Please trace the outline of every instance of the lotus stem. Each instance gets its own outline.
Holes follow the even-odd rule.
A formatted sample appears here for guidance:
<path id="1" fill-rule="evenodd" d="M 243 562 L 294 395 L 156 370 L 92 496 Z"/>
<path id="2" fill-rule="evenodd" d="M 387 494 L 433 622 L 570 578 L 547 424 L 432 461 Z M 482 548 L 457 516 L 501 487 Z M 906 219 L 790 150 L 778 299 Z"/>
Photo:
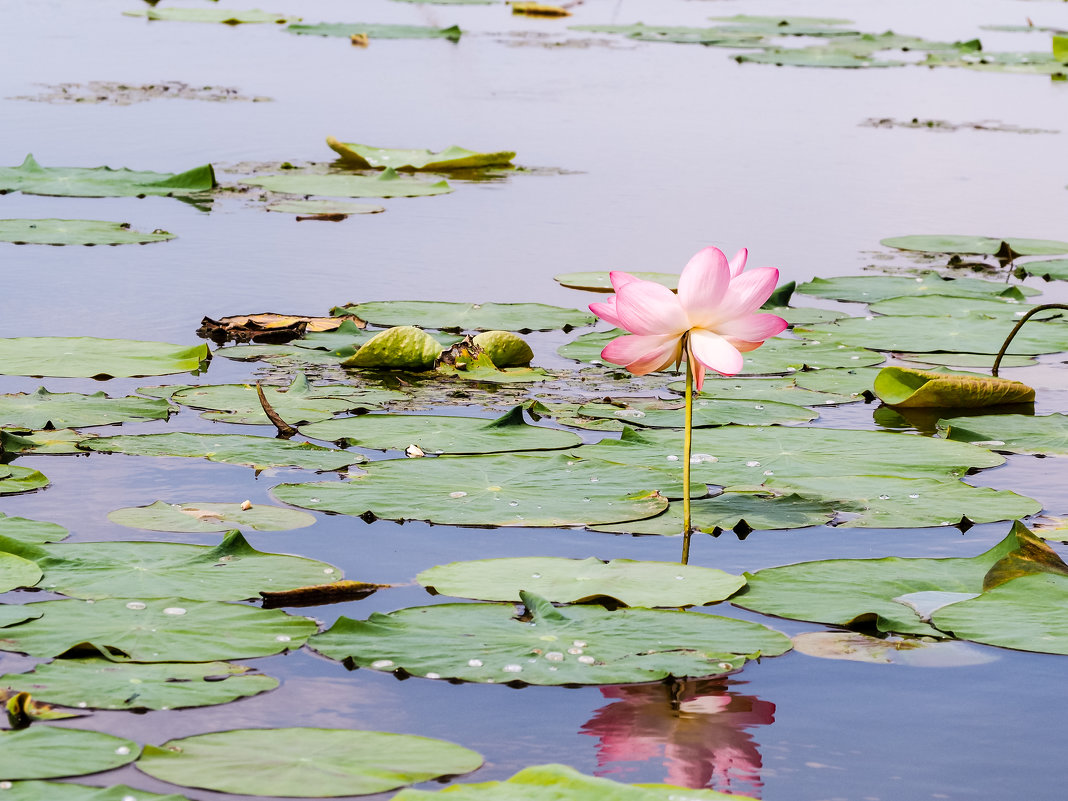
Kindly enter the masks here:
<path id="1" fill-rule="evenodd" d="M 1068 310 L 1068 305 L 1059 303 L 1052 303 L 1037 306 L 1028 311 L 1016 324 L 1007 337 L 1000 349 L 994 361 L 991 373 L 994 378 L 998 377 L 998 372 L 1001 361 L 1005 354 L 1011 342 L 1023 325 L 1034 315 L 1039 312 L 1052 309 L 1057 309 Z"/>
<path id="2" fill-rule="evenodd" d="M 688 564 L 690 541 L 692 531 L 691 520 L 690 481 L 692 433 L 693 360 L 687 338 L 684 344 L 686 351 L 685 407 L 684 420 L 683 469 L 683 548 L 681 560 L 682 565 Z"/>

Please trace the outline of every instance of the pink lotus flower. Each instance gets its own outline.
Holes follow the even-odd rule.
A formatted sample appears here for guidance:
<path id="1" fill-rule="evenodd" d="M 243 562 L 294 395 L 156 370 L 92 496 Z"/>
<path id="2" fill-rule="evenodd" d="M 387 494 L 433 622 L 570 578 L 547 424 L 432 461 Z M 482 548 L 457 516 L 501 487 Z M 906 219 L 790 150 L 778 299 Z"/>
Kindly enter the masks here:
<path id="1" fill-rule="evenodd" d="M 743 352 L 752 351 L 787 327 L 786 321 L 776 315 L 756 312 L 774 291 L 778 278 L 778 269 L 763 267 L 743 272 L 748 252 L 743 248 L 729 262 L 719 248 L 706 247 L 691 258 L 679 278 L 677 295 L 662 285 L 614 270 L 610 275 L 616 293 L 605 302 L 589 304 L 590 310 L 606 321 L 630 332 L 611 341 L 603 350 L 601 356 L 605 361 L 625 366 L 628 371 L 641 375 L 665 369 L 686 359 L 691 363 L 698 391 L 702 389 L 706 369 L 733 376 L 743 368 Z"/>

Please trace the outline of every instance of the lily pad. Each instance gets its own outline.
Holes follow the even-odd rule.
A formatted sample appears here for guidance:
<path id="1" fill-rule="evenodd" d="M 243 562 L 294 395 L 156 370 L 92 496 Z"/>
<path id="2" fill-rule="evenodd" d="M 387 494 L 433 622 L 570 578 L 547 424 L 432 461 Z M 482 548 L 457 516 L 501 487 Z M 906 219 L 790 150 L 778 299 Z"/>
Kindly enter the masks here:
<path id="1" fill-rule="evenodd" d="M 930 365 L 936 365 L 975 369 L 980 368 L 991 368 L 995 359 L 995 354 L 947 353 L 914 353 L 902 352 L 895 355 L 900 360 Z M 1006 355 L 1001 360 L 1000 367 L 1005 368 L 1030 366 L 1037 363 L 1035 358 L 1030 356 Z"/>
<path id="2" fill-rule="evenodd" d="M 330 797 L 374 794 L 443 776 L 468 773 L 483 764 L 480 754 L 450 742 L 409 735 L 342 729 L 296 728 L 235 730 L 197 735 L 167 742 L 160 747 L 147 746 L 136 767 L 144 773 L 170 783 L 242 795 L 306 797 Z"/>
<path id="3" fill-rule="evenodd" d="M 54 523 L 32 520 L 20 517 L 10 517 L 0 511 L 0 536 L 19 540 L 23 542 L 37 544 L 60 541 L 69 536 L 69 532 L 66 528 Z"/>
<path id="4" fill-rule="evenodd" d="M 1023 270 L 1028 275 L 1037 276 L 1047 280 L 1068 280 L 1068 259 L 1041 260 L 1031 261 L 1017 265 L 1017 269 Z"/>
<path id="5" fill-rule="evenodd" d="M 13 191 L 39 195 L 89 197 L 146 196 L 182 196 L 212 190 L 217 186 L 213 167 L 209 164 L 179 174 L 133 171 L 125 168 L 115 169 L 108 167 L 87 168 L 71 167 L 46 168 L 39 165 L 29 154 L 19 167 L 0 167 L 0 194 Z"/>
<path id="6" fill-rule="evenodd" d="M 1055 255 L 1068 253 L 1068 242 L 1038 239 L 948 235 L 911 235 L 884 239 L 879 243 L 885 246 L 908 251 L 986 255 L 996 255 L 1005 243 L 1019 255 Z"/>
<path id="7" fill-rule="evenodd" d="M 326 563 L 294 556 L 264 553 L 253 549 L 235 529 L 229 533 L 218 546 L 208 546 L 153 542 L 100 542 L 45 545 L 33 545 L 0 537 L 0 553 L 31 559 L 45 572 L 40 588 L 65 595 L 84 599 L 181 597 L 195 600 L 239 600 L 258 597 L 260 590 L 278 590 L 332 583 L 342 578 L 341 571 Z"/>
<path id="8" fill-rule="evenodd" d="M 716 374 L 706 375 L 703 392 L 694 394 L 694 399 L 743 399 L 759 401 L 769 401 L 800 406 L 812 406 L 833 405 L 856 402 L 861 399 L 860 392 L 846 394 L 805 388 L 799 385 L 798 380 L 803 374 L 799 373 L 792 377 L 772 378 L 743 378 L 723 376 Z M 685 380 L 670 383 L 667 388 L 680 394 L 685 392 Z M 814 371 L 820 374 L 827 371 Z"/>
<path id="9" fill-rule="evenodd" d="M 0 339 L 0 374 L 13 375 L 85 378 L 132 377 L 154 376 L 196 371 L 210 355 L 207 346 L 203 344 L 190 347 L 159 342 L 83 337 L 19 337 Z"/>
<path id="10" fill-rule="evenodd" d="M 317 628 L 314 622 L 306 618 L 289 616 L 278 610 L 267 610 L 239 604 L 173 598 L 138 601 L 119 599 L 88 601 L 70 599 L 39 602 L 20 607 L 28 613 L 38 613 L 41 617 L 4 628 L 0 649 L 45 658 L 61 656 L 100 655 L 117 662 L 204 662 L 265 656 L 300 647 Z"/>
<path id="11" fill-rule="evenodd" d="M 982 407 L 1014 403 L 1033 403 L 1036 391 L 1021 382 L 989 376 L 950 374 L 892 366 L 883 368 L 874 381 L 874 392 L 885 404 L 905 408 L 923 407 L 960 408 Z"/>
<path id="12" fill-rule="evenodd" d="M 488 683 L 563 684 L 616 684 L 719 675 L 739 669 L 750 659 L 780 655 L 790 649 L 789 639 L 758 623 L 691 612 L 631 608 L 610 611 L 598 606 L 576 606 L 559 609 L 532 592 L 520 593 L 530 621 L 516 619 L 514 604 L 449 604 L 404 609 L 388 614 L 376 613 L 363 622 L 342 616 L 328 631 L 313 638 L 309 645 L 327 657 L 345 661 L 346 665 L 427 677 Z"/>
<path id="13" fill-rule="evenodd" d="M 47 726 L 34 726 L 26 729 L 0 732 L 0 775 L 9 780 L 51 778 L 89 774 L 112 769 L 135 761 L 141 747 L 129 740 L 97 732 Z"/>
<path id="14" fill-rule="evenodd" d="M 910 637 L 890 637 L 878 638 L 854 632 L 806 632 L 793 637 L 794 651 L 818 658 L 880 664 L 890 664 L 913 667 L 956 667 L 982 664 L 994 661 L 999 657 L 987 651 L 982 651 L 964 642 L 931 641 Z"/>
<path id="15" fill-rule="evenodd" d="M 231 25 L 250 23 L 269 23 L 284 24 L 298 21 L 300 17 L 261 11 L 256 9 L 244 10 L 237 10 L 202 8 L 151 8 L 122 11 L 125 16 L 144 17 L 150 20 L 163 20 L 208 23 L 219 23 Z"/>
<path id="16" fill-rule="evenodd" d="M 901 317 L 882 316 L 862 318 L 847 318 L 829 325 L 795 330 L 799 335 L 831 339 L 855 346 L 861 346 L 883 351 L 899 351 L 918 352 L 936 345 L 939 351 L 997 354 L 1012 327 L 1011 321 L 986 320 L 981 318 Z M 1068 350 L 1068 324 L 1038 321 L 1030 323 L 1022 329 L 1010 344 L 1008 353 L 1032 355 L 1058 352 Z"/>
<path id="17" fill-rule="evenodd" d="M 483 303 L 479 304 L 437 301 L 384 301 L 350 304 L 332 309 L 331 315 L 353 314 L 376 326 L 399 326 L 410 325 L 425 328 L 458 331 L 484 331 L 499 330 L 519 332 L 542 331 L 561 329 L 566 331 L 595 323 L 596 318 L 587 312 L 537 303 Z"/>
<path id="18" fill-rule="evenodd" d="M 10 605 L 0 605 L 0 628 L 12 626 L 23 622 L 41 617 L 43 613 L 35 609 L 31 609 L 26 606 Z"/>
<path id="19" fill-rule="evenodd" d="M 4 795 L 5 801 L 128 801 L 132 798 L 136 801 L 190 801 L 186 797 L 174 794 L 161 795 L 123 785 L 119 785 L 106 788 L 63 782 L 37 781 L 21 781 L 12 783 Z"/>
<path id="20" fill-rule="evenodd" d="M 272 212 L 292 214 L 300 216 L 327 216 L 380 213 L 385 211 L 385 207 L 371 204 L 364 204 L 332 200 L 285 200 L 266 204 L 266 210 Z"/>
<path id="21" fill-rule="evenodd" d="M 82 447 L 88 450 L 144 456 L 166 456 L 196 458 L 205 458 L 211 461 L 249 466 L 258 471 L 273 467 L 291 466 L 320 471 L 336 470 L 349 465 L 363 462 L 367 459 L 360 454 L 326 448 L 305 442 L 294 442 L 263 437 L 231 434 L 168 433 L 162 434 L 124 435 L 97 438 L 83 443 Z"/>
<path id="22" fill-rule="evenodd" d="M 696 397 L 692 403 L 692 423 L 694 427 L 720 426 L 729 424 L 750 425 L 764 425 L 807 422 L 815 419 L 819 415 L 804 407 L 788 403 L 701 397 Z M 624 406 L 608 403 L 585 404 L 578 408 L 577 414 L 585 417 L 617 420 L 642 427 L 683 429 L 685 415 L 683 404 L 678 401 L 632 401 Z"/>
<path id="23" fill-rule="evenodd" d="M 571 447 L 581 443 L 581 438 L 572 433 L 550 428 L 529 425 L 523 418 L 522 406 L 518 406 L 494 420 L 470 417 L 456 417 L 440 415 L 373 414 L 329 420 L 300 427 L 302 435 L 315 439 L 344 442 L 346 447 L 353 446 L 382 450 L 402 450 L 413 443 L 427 454 L 483 454 L 530 450 L 550 450 Z"/>
<path id="24" fill-rule="evenodd" d="M 839 393 L 855 397 L 861 396 L 867 399 L 873 398 L 873 386 L 875 377 L 879 374 L 879 368 L 855 368 L 823 369 L 798 373 L 792 378 L 798 387 L 825 393 Z"/>
<path id="25" fill-rule="evenodd" d="M 640 470 L 593 459 L 571 460 L 562 455 L 509 454 L 378 461 L 368 465 L 367 472 L 349 481 L 277 485 L 271 492 L 283 502 L 310 509 L 398 520 L 415 519 L 453 525 L 544 526 L 552 527 L 609 523 L 652 516 L 666 509 L 669 501 L 658 491 L 674 489 L 679 483 L 660 471 Z"/>
<path id="26" fill-rule="evenodd" d="M 1048 415 L 1024 415 L 1014 414 L 988 415 L 980 417 L 958 417 L 940 420 L 938 424 L 938 434 L 948 440 L 974 443 L 994 450 L 1013 453 L 1068 455 L 1068 414 L 1055 413 Z"/>
<path id="27" fill-rule="evenodd" d="M 455 42 L 459 40 L 462 34 L 461 29 L 455 25 L 445 28 L 437 28 L 425 26 L 357 23 L 322 23 L 320 24 L 295 24 L 287 26 L 286 30 L 291 33 L 299 34 L 350 38 L 355 35 L 361 35 L 373 39 L 416 39 L 439 38 Z"/>
<path id="28" fill-rule="evenodd" d="M 833 625 L 873 628 L 879 631 L 940 637 L 947 635 L 925 621 L 913 606 L 895 599 L 922 591 L 982 593 L 987 574 L 999 561 L 1026 548 L 1034 537 L 1018 522 L 1004 540 L 988 551 L 971 558 L 922 558 L 842 559 L 808 562 L 762 570 L 746 575 L 749 584 L 731 603 L 760 613 Z"/>
<path id="29" fill-rule="evenodd" d="M 245 508 L 245 504 L 233 503 L 184 503 L 174 504 L 157 501 L 147 506 L 122 508 L 108 513 L 108 519 L 117 524 L 135 528 L 158 531 L 189 533 L 202 533 L 226 531 L 236 528 L 248 528 L 259 531 L 281 531 L 307 527 L 315 522 L 314 516 L 300 511 L 271 505 L 259 504 Z M 0 525 L 0 535 L 5 530 Z"/>
<path id="30" fill-rule="evenodd" d="M 740 63 L 761 63 L 782 66 L 829 68 L 884 68 L 905 66 L 905 61 L 877 60 L 865 53 L 858 53 L 850 49 L 821 45 L 804 48 L 771 48 L 761 51 L 736 55 L 734 59 Z"/>
<path id="31" fill-rule="evenodd" d="M 244 179 L 240 183 L 264 188 L 274 192 L 302 195 L 316 195 L 332 197 L 375 197 L 380 198 L 426 196 L 446 194 L 453 190 L 445 180 L 430 182 L 400 175 L 392 169 L 387 169 L 381 175 L 369 176 L 334 174 L 302 173 L 298 171 L 283 174 Z"/>
<path id="32" fill-rule="evenodd" d="M 38 429 L 57 429 L 115 424 L 120 422 L 166 419 L 169 414 L 169 404 L 164 400 L 150 400 L 133 396 L 110 398 L 102 391 L 88 395 L 76 393 L 52 393 L 41 387 L 32 393 L 24 393 L 0 395 L 0 425 Z"/>
<path id="33" fill-rule="evenodd" d="M 34 561 L 9 553 L 0 553 L 0 593 L 8 592 L 14 589 L 22 587 L 32 587 L 37 584 L 42 575 L 40 567 Z"/>
<path id="34" fill-rule="evenodd" d="M 368 169 L 380 169 L 442 171 L 510 165 L 515 156 L 515 152 L 480 152 L 452 146 L 438 152 L 422 149 L 403 149 L 383 148 L 355 143 L 342 142 L 329 135 L 326 140 L 327 145 L 338 154 L 342 161 L 359 168 Z"/>
<path id="35" fill-rule="evenodd" d="M 49 479 L 38 471 L 18 466 L 0 464 L 0 496 L 27 492 L 46 487 L 49 483 Z"/>
<path id="36" fill-rule="evenodd" d="M 79 447 L 81 443 L 97 435 L 67 429 L 32 431 L 19 428 L 15 429 L 0 429 L 0 454 L 77 454 L 82 452 Z"/>
<path id="37" fill-rule="evenodd" d="M 624 559 L 605 561 L 593 558 L 581 560 L 550 557 L 521 557 L 458 562 L 437 566 L 421 572 L 415 579 L 422 585 L 442 595 L 491 601 L 520 601 L 520 590 L 531 589 L 551 603 L 576 603 L 606 599 L 631 607 L 674 607 L 717 603 L 737 592 L 744 584 L 744 579 L 715 569 L 664 562 L 637 561 Z"/>
<path id="38" fill-rule="evenodd" d="M 614 291 L 610 278 L 610 271 L 590 271 L 586 272 L 574 272 L 555 275 L 554 280 L 564 287 L 581 290 L 610 293 Z M 667 287 L 673 291 L 677 291 L 679 274 L 675 273 L 643 272 L 634 272 L 630 274 L 643 280 L 655 282 Z"/>
<path id="39" fill-rule="evenodd" d="M 128 223 L 88 220 L 48 219 L 0 219 L 0 241 L 19 244 L 60 245 L 101 245 L 146 244 L 175 238 L 173 234 L 160 230 L 147 233 L 133 230 Z"/>
<path id="40" fill-rule="evenodd" d="M 944 278 L 934 271 L 919 272 L 916 277 L 867 275 L 863 276 L 842 276 L 828 279 L 816 278 L 797 287 L 798 292 L 818 297 L 838 300 L 871 303 L 897 297 L 929 295 L 948 295 L 956 297 L 1004 297 L 1022 300 L 1024 296 L 1039 294 L 1037 290 L 1024 286 L 1008 286 L 1003 282 L 990 281 L 974 278 Z"/>
<path id="41" fill-rule="evenodd" d="M 893 297 L 870 305 L 870 311 L 876 314 L 894 316 L 997 317 L 1011 319 L 1021 317 L 1034 307 L 1011 297 L 966 298 L 943 295 Z M 1064 316 L 1064 312 L 1050 310 L 1038 313 L 1037 319 L 1046 319 Z"/>
<path id="42" fill-rule="evenodd" d="M 0 688 L 29 693 L 46 702 L 74 708 L 84 708 L 139 711 L 199 707 L 221 704 L 273 690 L 280 684 L 277 680 L 257 673 L 248 666 L 222 662 L 141 664 L 113 662 L 105 659 L 61 659 L 37 666 L 32 672 L 0 676 Z"/>

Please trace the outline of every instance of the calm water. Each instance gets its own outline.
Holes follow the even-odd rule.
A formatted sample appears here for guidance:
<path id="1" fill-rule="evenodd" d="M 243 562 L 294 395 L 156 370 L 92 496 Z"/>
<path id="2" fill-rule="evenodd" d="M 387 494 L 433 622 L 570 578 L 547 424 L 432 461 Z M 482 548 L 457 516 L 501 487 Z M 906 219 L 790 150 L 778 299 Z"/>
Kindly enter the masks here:
<path id="1" fill-rule="evenodd" d="M 135 0 L 0 0 L 5 23 L 0 30 L 0 164 L 15 165 L 30 151 L 44 166 L 108 166 L 177 171 L 212 161 L 225 184 L 249 162 L 330 162 L 324 137 L 397 147 L 515 149 L 518 164 L 542 169 L 490 182 L 455 181 L 451 196 L 386 200 L 387 213 L 322 224 L 266 213 L 241 194 L 224 194 L 207 213 L 172 199 L 90 199 L 1 196 L 0 217 L 78 217 L 119 220 L 177 233 L 177 241 L 139 248 L 0 247 L 0 334 L 126 337 L 192 343 L 201 317 L 263 311 L 320 314 L 346 301 L 401 298 L 586 303 L 591 298 L 556 286 L 554 273 L 590 269 L 677 270 L 701 246 L 750 247 L 752 263 L 777 265 L 787 280 L 856 272 L 872 261 L 880 238 L 912 232 L 1068 238 L 1065 160 L 1068 85 L 1037 77 L 920 69 L 837 71 L 736 65 L 723 49 L 638 43 L 565 31 L 568 23 L 702 24 L 708 15 L 801 13 L 855 19 L 862 27 L 953 40 L 981 36 L 988 49 L 1045 49 L 1045 35 L 981 32 L 981 23 L 1068 25 L 1068 5 L 1050 2 L 788 2 L 586 0 L 569 20 L 513 18 L 503 6 L 446 7 L 388 1 L 224 4 L 303 13 L 305 20 L 458 25 L 471 32 L 460 41 L 375 41 L 364 51 L 341 39 L 292 36 L 272 27 L 152 23 L 120 16 Z M 376 729 L 447 738 L 484 753 L 487 763 L 472 779 L 506 778 L 525 765 L 555 761 L 616 779 L 707 786 L 775 801 L 1063 798 L 1063 712 L 1050 693 L 1066 676 L 1063 658 L 975 647 L 995 659 L 969 667 L 926 669 L 819 660 L 795 653 L 750 667 L 731 679 L 688 683 L 674 709 L 664 685 L 576 689 L 455 685 L 345 669 L 306 651 L 257 662 L 284 683 L 278 691 L 223 707 L 142 715 L 100 713 L 71 725 L 122 734 L 144 743 L 226 728 L 307 725 Z M 418 571 L 447 561 L 514 555 L 676 559 L 679 541 L 560 530 L 471 530 L 320 515 L 314 528 L 248 536 L 254 547 L 331 561 L 351 578 L 409 585 Z M 22 459 L 53 479 L 48 491 L 0 499 L 0 512 L 63 523 L 77 540 L 172 538 L 123 529 L 105 519 L 111 509 L 167 500 L 268 502 L 270 487 L 306 474 L 176 460 L 98 456 Z M 822 529 L 696 539 L 691 562 L 737 572 L 824 557 L 974 556 L 1004 536 L 1006 524 L 969 530 L 865 531 Z M 90 80 L 225 86 L 274 101 L 220 103 L 162 100 L 125 106 L 54 104 L 3 99 L 42 91 L 37 85 Z M 1057 462 L 1018 457 L 971 480 L 1037 496 L 1057 515 L 1068 511 Z M 408 585 L 358 602 L 310 610 L 322 621 L 442 601 Z M 1004 123 L 1058 133 L 940 132 L 864 127 L 869 117 Z M 101 389 L 115 395 L 169 379 L 85 381 L 0 377 L 0 391 Z M 1045 390 L 1040 411 L 1064 409 L 1062 355 L 1016 375 Z M 126 427 L 129 431 L 230 430 L 184 412 L 169 422 Z M 823 423 L 871 427 L 871 406 L 826 411 Z M 86 781 L 173 790 L 129 768 Z M 251 368 L 216 358 L 203 382 L 244 380 Z M 533 339 L 542 364 L 561 365 L 553 350 L 569 337 L 550 333 Z M 33 661 L 4 653 L 0 672 L 28 669 Z M 821 628 L 789 621 L 768 621 L 789 634 Z M 716 613 L 760 618 L 726 606 Z M 191 799 L 225 798 L 190 790 Z"/>

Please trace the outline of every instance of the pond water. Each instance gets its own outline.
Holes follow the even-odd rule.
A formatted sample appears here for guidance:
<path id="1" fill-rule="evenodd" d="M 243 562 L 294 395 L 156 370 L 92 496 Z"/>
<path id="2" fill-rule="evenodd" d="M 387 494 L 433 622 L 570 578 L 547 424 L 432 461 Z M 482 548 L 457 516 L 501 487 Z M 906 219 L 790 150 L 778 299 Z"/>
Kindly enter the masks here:
<path id="1" fill-rule="evenodd" d="M 201 317 L 265 311 L 319 315 L 344 302 L 397 299 L 540 302 L 580 308 L 597 297 L 559 287 L 551 276 L 575 270 L 677 270 L 703 245 L 750 249 L 752 265 L 777 265 L 785 281 L 858 273 L 868 265 L 911 266 L 877 243 L 884 237 L 920 232 L 1067 239 L 1064 160 L 1068 84 L 1039 76 L 922 68 L 831 70 L 737 64 L 727 49 L 645 42 L 567 30 L 568 24 L 703 24 L 710 15 L 799 13 L 853 19 L 859 28 L 955 41 L 981 37 L 986 49 L 1045 50 L 1048 34 L 982 31 L 984 24 L 1068 25 L 1064 3 L 1003 0 L 877 3 L 817 0 L 804 4 L 754 0 L 585 0 L 566 20 L 512 16 L 503 5 L 453 6 L 392 2 L 224 3 L 302 14 L 306 22 L 365 21 L 463 27 L 462 41 L 381 40 L 359 49 L 344 39 L 289 35 L 273 26 L 149 22 L 121 15 L 135 0 L 6 2 L 0 41 L 9 68 L 0 73 L 0 151 L 5 166 L 32 154 L 45 166 L 99 166 L 178 172 L 211 161 L 225 185 L 265 164 L 331 162 L 325 136 L 385 146 L 514 150 L 526 170 L 479 182 L 450 177 L 452 195 L 382 200 L 387 212 L 322 223 L 267 212 L 252 194 L 224 191 L 206 210 L 169 198 L 54 198 L 13 193 L 0 197 L 0 216 L 110 219 L 177 234 L 173 242 L 137 247 L 1 247 L 0 328 L 3 336 L 98 336 L 194 344 Z M 304 725 L 402 732 L 449 739 L 485 754 L 487 764 L 466 781 L 504 779 L 526 765 L 556 762 L 625 782 L 669 782 L 779 801 L 1064 798 L 1064 716 L 1054 694 L 1065 673 L 1063 657 L 971 646 L 989 661 L 956 667 L 890 667 L 785 654 L 726 678 L 684 683 L 577 689 L 460 685 L 353 670 L 304 650 L 253 662 L 283 683 L 279 690 L 225 706 L 138 715 L 104 711 L 63 725 L 110 732 L 145 743 L 230 728 Z M 430 596 L 412 580 L 421 569 L 457 560 L 523 555 L 676 560 L 679 538 L 617 536 L 580 530 L 459 528 L 320 515 L 310 529 L 247 535 L 255 548 L 331 561 L 353 579 L 403 585 L 356 602 L 298 610 L 323 622 L 451 600 Z M 49 490 L 0 499 L 0 512 L 64 524 L 75 541 L 180 538 L 125 529 L 107 521 L 109 510 L 160 500 L 268 503 L 273 485 L 309 479 L 296 468 L 263 471 L 198 461 L 97 454 L 20 459 L 50 476 Z M 1009 525 L 994 522 L 969 529 L 867 530 L 826 528 L 695 538 L 690 563 L 739 573 L 798 561 L 849 557 L 977 555 L 1003 538 Z M 233 87 L 264 102 L 157 99 L 128 105 L 26 101 L 50 85 L 94 81 Z M 1056 461 L 1018 456 L 968 481 L 1029 494 L 1055 514 L 1068 514 L 1068 497 Z M 149 384 L 190 380 L 180 376 L 108 381 L 0 377 L 0 392 L 103 390 L 117 396 Z M 1063 410 L 1068 397 L 1061 353 L 1007 374 L 1040 388 L 1039 413 Z M 189 431 L 263 433 L 244 426 L 212 424 L 187 408 L 166 422 L 122 426 L 122 433 Z M 914 118 L 1017 126 L 1042 133 L 872 127 L 866 120 Z M 822 409 L 818 425 L 873 428 L 870 404 Z M 200 383 L 247 381 L 261 366 L 215 358 Z M 575 335 L 556 332 L 531 335 L 538 365 L 569 366 L 554 350 Z M 128 767 L 84 780 L 181 793 Z M 769 618 L 724 604 L 704 611 L 762 621 L 790 635 L 825 627 Z M 3 652 L 0 673 L 26 670 L 38 661 Z M 1030 278 L 1045 300 L 1065 299 L 1063 288 Z M 44 594 L 9 593 L 8 604 L 41 599 Z M 183 542 L 216 543 L 218 536 L 180 535 Z M 223 799 L 226 794 L 189 790 L 190 799 Z"/>

